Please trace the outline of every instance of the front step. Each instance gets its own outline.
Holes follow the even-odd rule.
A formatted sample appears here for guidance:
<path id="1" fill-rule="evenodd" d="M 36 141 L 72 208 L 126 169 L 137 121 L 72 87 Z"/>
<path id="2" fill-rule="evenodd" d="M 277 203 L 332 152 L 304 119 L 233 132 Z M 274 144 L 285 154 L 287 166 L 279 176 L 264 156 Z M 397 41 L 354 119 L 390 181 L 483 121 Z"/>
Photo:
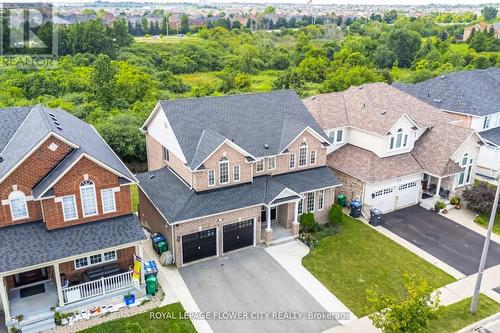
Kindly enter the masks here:
<path id="1" fill-rule="evenodd" d="M 48 331 L 52 330 L 56 325 L 53 317 L 51 317 L 43 320 L 30 323 L 26 324 L 21 327 L 21 332 L 24 333 L 36 333 Z"/>
<path id="2" fill-rule="evenodd" d="M 294 240 L 298 237 L 292 236 L 286 236 L 288 237 L 284 237 L 274 240 L 272 240 L 269 244 L 269 246 L 277 245 L 289 242 Z"/>
<path id="3" fill-rule="evenodd" d="M 434 209 L 434 204 L 428 201 L 421 201 L 420 204 L 421 207 L 427 210 L 431 210 Z"/>

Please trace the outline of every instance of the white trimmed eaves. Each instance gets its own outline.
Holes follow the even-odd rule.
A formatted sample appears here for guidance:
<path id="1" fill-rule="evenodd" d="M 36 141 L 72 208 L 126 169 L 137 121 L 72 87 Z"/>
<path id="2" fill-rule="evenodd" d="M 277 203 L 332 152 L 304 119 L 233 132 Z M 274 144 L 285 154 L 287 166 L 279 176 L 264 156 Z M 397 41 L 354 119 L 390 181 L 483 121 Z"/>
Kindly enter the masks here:
<path id="1" fill-rule="evenodd" d="M 392 129 L 394 128 L 396 124 L 400 119 L 405 118 L 411 123 L 418 129 L 422 129 L 421 128 L 407 113 L 403 113 L 401 117 L 396 121 L 388 131 L 386 134 L 386 135 L 390 134 Z"/>
<path id="2" fill-rule="evenodd" d="M 326 142 L 329 146 L 332 146 L 332 144 L 329 140 L 319 133 L 315 131 L 315 130 L 308 126 L 306 126 L 297 136 L 290 141 L 284 149 L 282 149 L 281 153 L 282 153 L 301 136 L 307 131 L 312 135 L 322 142 Z"/>
<path id="3" fill-rule="evenodd" d="M 450 159 L 454 159 L 453 158 L 457 153 L 465 144 L 474 134 L 484 145 L 485 143 L 485 142 L 481 136 L 474 130 L 460 145 L 450 157 Z"/>
<path id="4" fill-rule="evenodd" d="M 256 160 L 257 160 L 257 158 L 227 138 L 215 149 L 202 161 L 196 166 L 191 170 L 196 171 L 198 171 L 199 167 L 201 167 L 206 160 L 207 160 L 217 152 L 224 144 L 228 144 L 228 145 L 236 150 L 246 157 L 247 156 L 249 156 Z"/>
<path id="5" fill-rule="evenodd" d="M 157 102 L 156 106 L 154 108 L 140 129 L 143 133 L 147 132 L 147 130 L 146 129 L 150 122 L 154 117 L 158 111 L 158 110 L 162 109 L 160 102 Z"/>

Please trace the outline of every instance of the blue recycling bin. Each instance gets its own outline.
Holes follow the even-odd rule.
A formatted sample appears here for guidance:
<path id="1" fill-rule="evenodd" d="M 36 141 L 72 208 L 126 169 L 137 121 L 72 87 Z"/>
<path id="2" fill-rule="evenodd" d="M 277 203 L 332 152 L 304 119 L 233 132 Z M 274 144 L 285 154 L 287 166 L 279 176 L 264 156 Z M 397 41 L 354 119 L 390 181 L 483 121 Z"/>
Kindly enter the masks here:
<path id="1" fill-rule="evenodd" d="M 362 203 L 358 200 L 354 200 L 350 203 L 351 209 L 350 216 L 355 217 L 353 218 L 358 218 L 361 214 Z"/>

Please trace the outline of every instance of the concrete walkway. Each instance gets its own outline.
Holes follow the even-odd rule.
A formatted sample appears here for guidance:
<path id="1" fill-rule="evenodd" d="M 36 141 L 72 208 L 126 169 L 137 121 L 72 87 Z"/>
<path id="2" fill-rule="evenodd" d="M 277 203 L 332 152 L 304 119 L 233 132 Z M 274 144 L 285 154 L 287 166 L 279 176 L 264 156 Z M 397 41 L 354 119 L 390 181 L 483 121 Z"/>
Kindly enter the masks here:
<path id="1" fill-rule="evenodd" d="M 338 319 L 342 326 L 358 318 L 318 280 L 306 269 L 302 265 L 302 258 L 309 253 L 309 248 L 299 240 L 295 240 L 284 244 L 268 247 L 265 250 L 309 293 L 323 308 L 329 312 L 344 313 L 349 313 L 350 319 Z"/>
<path id="2" fill-rule="evenodd" d="M 467 208 L 462 208 L 458 210 L 456 209 L 452 209 L 446 214 L 439 214 L 465 227 L 482 235 L 486 237 L 487 229 L 475 223 L 474 222 L 474 218 L 478 215 Z M 492 232 L 491 240 L 496 243 L 500 244 L 500 236 Z"/>

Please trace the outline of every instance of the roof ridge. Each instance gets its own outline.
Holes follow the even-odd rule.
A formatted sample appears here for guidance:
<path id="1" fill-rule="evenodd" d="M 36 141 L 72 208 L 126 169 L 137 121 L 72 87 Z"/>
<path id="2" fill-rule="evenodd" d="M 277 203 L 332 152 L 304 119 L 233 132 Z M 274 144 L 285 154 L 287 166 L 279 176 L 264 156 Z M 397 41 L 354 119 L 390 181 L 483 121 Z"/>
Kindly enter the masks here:
<path id="1" fill-rule="evenodd" d="M 212 96 L 192 97 L 180 98 L 161 100 L 158 101 L 161 102 L 168 102 L 187 101 L 194 100 L 213 99 L 232 98 L 238 96 L 264 95 L 267 95 L 288 92 L 293 92 L 294 94 L 298 94 L 292 89 L 283 89 L 281 90 L 275 90 L 267 92 L 246 92 L 235 94 L 230 95 Z"/>

